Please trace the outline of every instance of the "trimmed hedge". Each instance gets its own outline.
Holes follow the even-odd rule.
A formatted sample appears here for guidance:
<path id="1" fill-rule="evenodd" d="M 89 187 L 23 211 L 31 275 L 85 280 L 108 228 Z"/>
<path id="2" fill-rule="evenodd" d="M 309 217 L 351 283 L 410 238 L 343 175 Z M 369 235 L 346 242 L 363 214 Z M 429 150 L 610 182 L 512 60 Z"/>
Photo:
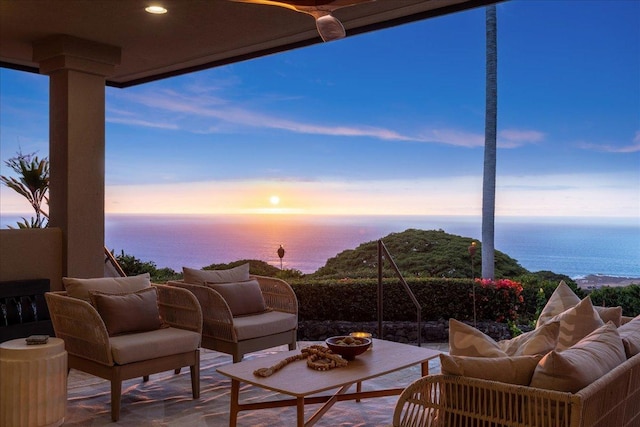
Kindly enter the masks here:
<path id="1" fill-rule="evenodd" d="M 482 286 L 469 279 L 450 279 L 414 278 L 406 281 L 421 306 L 423 321 L 453 318 L 472 321 L 474 315 L 473 292 L 475 286 L 477 320 L 500 321 L 515 320 L 518 311 L 522 305 L 518 303 L 518 293 L 512 289 L 498 289 Z M 322 280 L 312 281 L 302 279 L 290 282 L 298 298 L 300 320 L 337 320 L 356 322 L 377 321 L 377 279 L 362 279 Z M 399 281 L 395 279 L 384 279 L 382 292 L 383 296 L 383 319 L 390 321 L 416 321 L 416 310 L 410 298 Z"/>

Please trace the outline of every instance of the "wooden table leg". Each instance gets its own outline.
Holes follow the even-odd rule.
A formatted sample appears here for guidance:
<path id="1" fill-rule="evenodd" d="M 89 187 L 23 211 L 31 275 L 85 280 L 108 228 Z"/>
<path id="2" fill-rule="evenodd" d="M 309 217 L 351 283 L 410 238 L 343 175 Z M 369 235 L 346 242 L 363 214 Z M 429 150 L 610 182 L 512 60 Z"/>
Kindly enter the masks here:
<path id="1" fill-rule="evenodd" d="M 429 365 L 428 361 L 426 361 L 421 364 L 421 374 L 422 376 L 426 376 L 429 375 Z"/>
<path id="2" fill-rule="evenodd" d="M 229 427 L 236 427 L 237 423 L 237 418 L 239 410 L 239 381 L 232 378 L 231 383 L 230 408 L 229 419 Z"/>
<path id="3" fill-rule="evenodd" d="M 304 417 L 304 397 L 297 397 L 296 401 L 297 413 L 297 427 L 303 427 L 305 426 Z"/>

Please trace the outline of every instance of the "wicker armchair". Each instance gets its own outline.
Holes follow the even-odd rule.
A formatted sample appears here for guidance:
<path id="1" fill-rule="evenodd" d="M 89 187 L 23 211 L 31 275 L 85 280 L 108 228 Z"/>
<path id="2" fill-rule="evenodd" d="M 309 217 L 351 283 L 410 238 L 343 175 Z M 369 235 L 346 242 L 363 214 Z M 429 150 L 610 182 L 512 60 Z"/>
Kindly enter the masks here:
<path id="1" fill-rule="evenodd" d="M 170 281 L 166 284 L 190 290 L 196 296 L 202 308 L 203 315 L 202 338 L 202 347 L 233 355 L 233 363 L 241 361 L 244 354 L 286 344 L 292 350 L 296 349 L 298 316 L 298 305 L 296 296 L 291 286 L 287 282 L 276 278 L 252 275 L 250 278 L 258 281 L 263 296 L 267 307 L 270 311 L 264 313 L 234 317 L 229 306 L 221 294 L 210 287 L 202 285 L 187 283 L 183 281 Z"/>
<path id="2" fill-rule="evenodd" d="M 190 366 L 193 399 L 199 398 L 200 391 L 199 376 L 199 344 L 202 325 L 202 313 L 198 302 L 191 293 L 184 290 L 162 285 L 155 285 L 158 292 L 158 309 L 163 320 L 169 327 L 147 332 L 133 333 L 110 337 L 104 322 L 95 308 L 88 301 L 68 296 L 65 291 L 51 292 L 45 294 L 56 336 L 63 339 L 68 356 L 68 367 L 76 369 L 109 380 L 111 384 L 111 416 L 113 421 L 119 420 L 122 381 L 137 377 L 143 377 L 146 382 L 150 374 Z M 127 359 L 128 363 L 121 364 L 117 361 Z M 144 360 L 140 360 L 146 352 L 148 357 Z"/>

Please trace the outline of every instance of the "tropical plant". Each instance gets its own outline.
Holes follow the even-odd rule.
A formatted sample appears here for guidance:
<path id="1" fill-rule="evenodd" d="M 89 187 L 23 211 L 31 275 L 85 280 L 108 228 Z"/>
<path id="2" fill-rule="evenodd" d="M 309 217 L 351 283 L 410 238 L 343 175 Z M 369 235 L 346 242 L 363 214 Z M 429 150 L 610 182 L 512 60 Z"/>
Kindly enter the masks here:
<path id="1" fill-rule="evenodd" d="M 120 255 L 114 255 L 116 260 L 126 275 L 131 276 L 137 275 L 145 273 L 150 273 L 151 281 L 155 283 L 163 283 L 169 280 L 176 280 L 182 277 L 180 274 L 171 269 L 166 267 L 158 269 L 154 261 L 143 261 L 132 255 L 126 254 L 122 249 Z"/>
<path id="2" fill-rule="evenodd" d="M 495 218 L 495 204 L 497 141 L 497 26 L 496 5 L 488 5 L 486 9 L 486 92 L 484 165 L 483 170 L 482 230 L 482 277 L 488 279 L 495 279 L 494 242 Z"/>
<path id="3" fill-rule="evenodd" d="M 43 207 L 43 203 L 48 204 L 49 174 L 49 162 L 47 158 L 39 159 L 35 153 L 27 154 L 22 154 L 20 150 L 16 156 L 5 161 L 5 164 L 17 174 L 17 178 L 1 175 L 0 180 L 3 184 L 15 191 L 28 200 L 35 212 L 35 217 L 32 217 L 28 220 L 22 216 L 23 222 L 17 222 L 18 228 L 45 228 L 48 224 L 48 214 Z"/>

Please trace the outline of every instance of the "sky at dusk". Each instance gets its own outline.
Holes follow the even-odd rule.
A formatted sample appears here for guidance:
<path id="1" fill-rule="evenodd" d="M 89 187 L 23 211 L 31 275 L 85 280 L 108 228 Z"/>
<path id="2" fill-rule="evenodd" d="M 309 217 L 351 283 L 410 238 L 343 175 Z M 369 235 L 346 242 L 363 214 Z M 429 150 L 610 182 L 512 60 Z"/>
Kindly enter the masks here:
<path id="1" fill-rule="evenodd" d="M 485 10 L 481 8 L 124 89 L 106 88 L 106 213 L 183 213 L 206 214 L 294 213 L 320 215 L 481 215 L 485 95 Z M 640 1 L 512 1 L 498 4 L 498 152 L 496 214 L 500 216 L 574 216 L 640 218 Z M 48 156 L 48 77 L 6 69 L 0 69 L 0 175 L 12 174 L 4 163 L 19 151 Z M 30 213 L 29 204 L 3 186 L 0 192 L 0 214 Z"/>

